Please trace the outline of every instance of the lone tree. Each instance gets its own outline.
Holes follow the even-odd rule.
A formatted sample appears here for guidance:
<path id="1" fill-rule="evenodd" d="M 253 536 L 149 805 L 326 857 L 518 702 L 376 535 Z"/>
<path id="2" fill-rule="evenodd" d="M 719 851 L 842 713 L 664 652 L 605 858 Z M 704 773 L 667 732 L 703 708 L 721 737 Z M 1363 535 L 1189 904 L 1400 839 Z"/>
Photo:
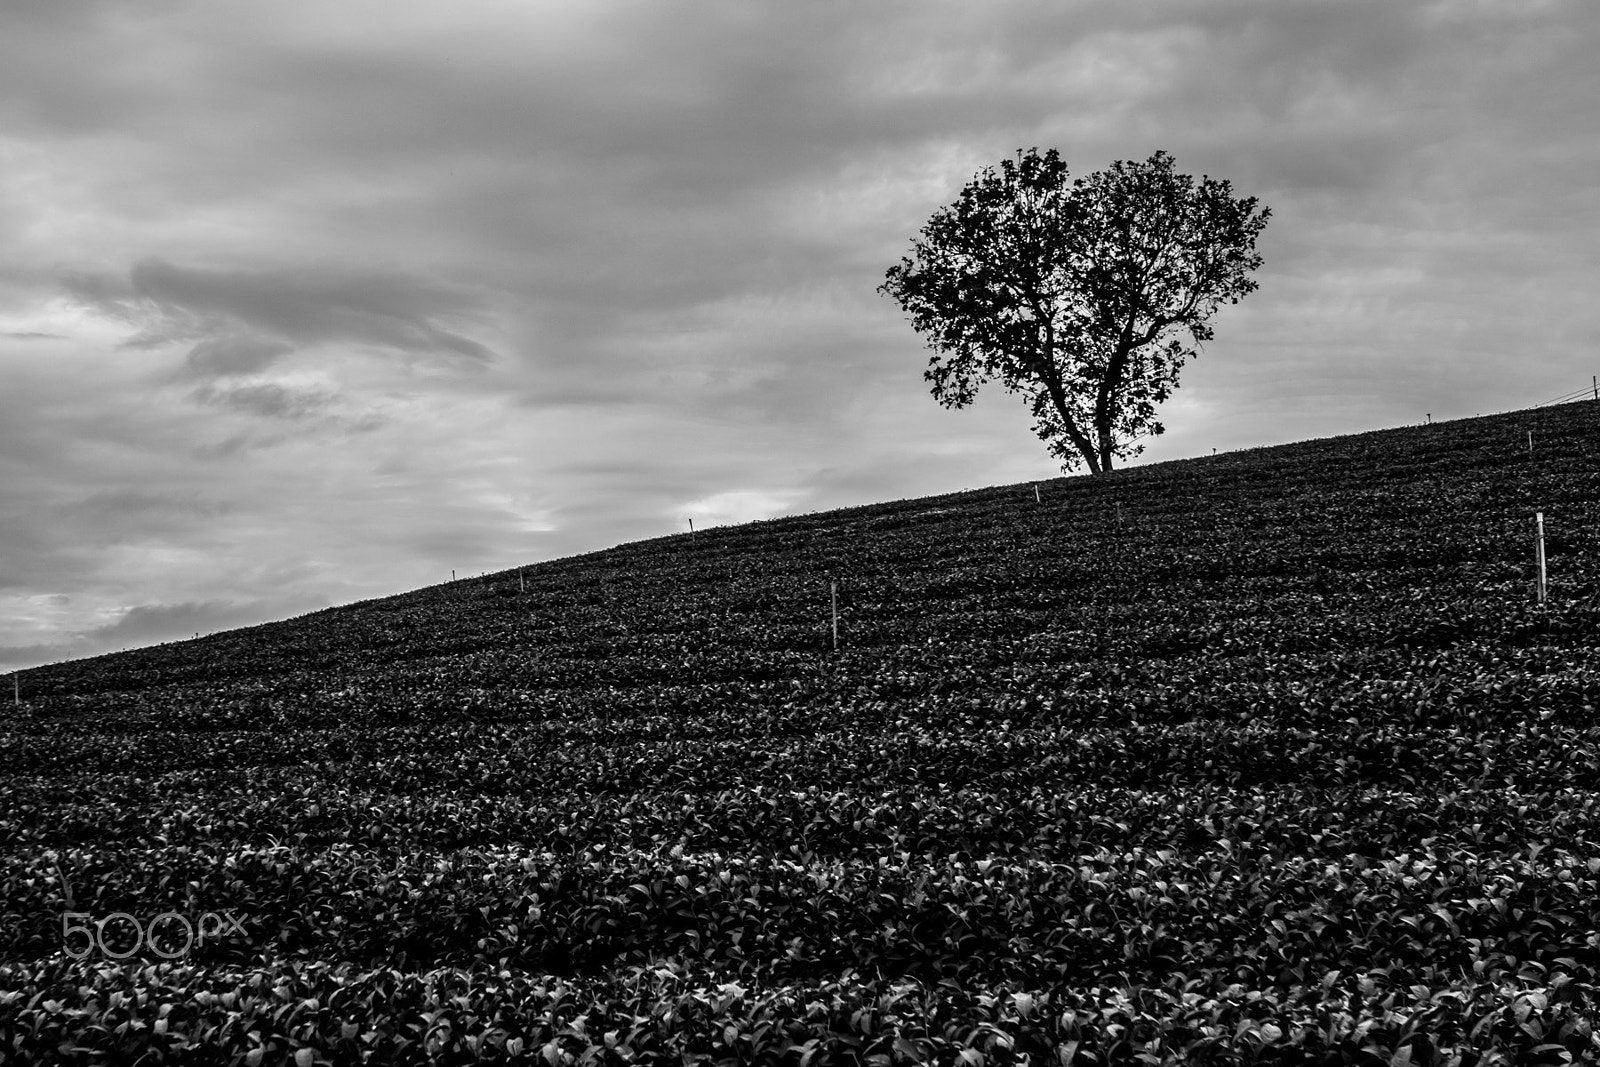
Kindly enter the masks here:
<path id="1" fill-rule="evenodd" d="M 1069 472 L 1081 459 L 1095 475 L 1144 450 L 1138 439 L 1164 432 L 1154 408 L 1172 394 L 1182 364 L 1214 335 L 1207 321 L 1224 302 L 1235 303 L 1258 287 L 1247 275 L 1262 263 L 1253 248 L 1271 213 L 1253 198 L 1234 199 L 1229 182 L 1174 173 L 1172 158 L 1160 150 L 1143 163 L 1118 161 L 1106 170 L 1072 181 L 1057 151 L 1033 149 L 980 172 L 953 203 L 936 211 L 914 243 L 913 256 L 890 268 L 879 290 L 898 301 L 934 353 L 924 376 L 941 405 L 958 409 L 972 402 L 982 382 L 993 380 L 1028 397 L 1038 435 Z"/>

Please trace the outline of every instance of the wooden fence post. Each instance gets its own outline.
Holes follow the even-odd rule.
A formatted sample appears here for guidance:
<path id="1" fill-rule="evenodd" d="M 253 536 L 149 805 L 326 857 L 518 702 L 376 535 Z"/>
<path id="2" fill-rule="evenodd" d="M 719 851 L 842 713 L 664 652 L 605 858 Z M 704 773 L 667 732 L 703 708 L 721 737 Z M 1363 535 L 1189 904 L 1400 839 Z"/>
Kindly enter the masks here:
<path id="1" fill-rule="evenodd" d="M 838 644 L 838 613 L 837 580 L 830 581 L 831 591 L 832 619 L 832 646 L 836 651 Z"/>
<path id="2" fill-rule="evenodd" d="M 1543 512 L 1536 512 L 1536 541 L 1537 581 L 1537 602 L 1542 605 L 1546 602 L 1547 592 L 1547 578 Z"/>

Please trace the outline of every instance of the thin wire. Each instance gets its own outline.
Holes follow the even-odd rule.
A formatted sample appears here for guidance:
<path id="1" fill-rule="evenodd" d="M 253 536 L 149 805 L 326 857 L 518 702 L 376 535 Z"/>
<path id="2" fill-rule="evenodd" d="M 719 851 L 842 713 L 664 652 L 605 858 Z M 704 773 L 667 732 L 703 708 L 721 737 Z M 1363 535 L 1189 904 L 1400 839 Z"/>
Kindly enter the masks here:
<path id="1" fill-rule="evenodd" d="M 1536 405 L 1536 407 L 1550 406 L 1555 404 L 1572 401 L 1582 397 L 1592 395 L 1593 386 L 1580 389 L 1552 400 Z"/>

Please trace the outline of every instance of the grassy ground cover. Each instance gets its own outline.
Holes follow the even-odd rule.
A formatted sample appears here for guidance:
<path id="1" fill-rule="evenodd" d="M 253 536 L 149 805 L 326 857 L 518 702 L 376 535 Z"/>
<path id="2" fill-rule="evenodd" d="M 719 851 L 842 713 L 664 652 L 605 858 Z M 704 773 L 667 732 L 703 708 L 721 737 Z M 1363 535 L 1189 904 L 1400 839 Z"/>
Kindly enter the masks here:
<path id="1" fill-rule="evenodd" d="M 1600 1058 L 1593 1025 L 1600 984 L 1600 404 L 1578 404 L 1043 482 L 905 501 L 658 539 L 212 637 L 27 671 L 24 708 L 0 717 L 0 1063 L 659 1063 L 1564 1063 Z M 1551 597 L 1532 602 L 1534 511 L 1545 512 Z M 840 588 L 839 648 L 831 647 L 829 582 Z"/>

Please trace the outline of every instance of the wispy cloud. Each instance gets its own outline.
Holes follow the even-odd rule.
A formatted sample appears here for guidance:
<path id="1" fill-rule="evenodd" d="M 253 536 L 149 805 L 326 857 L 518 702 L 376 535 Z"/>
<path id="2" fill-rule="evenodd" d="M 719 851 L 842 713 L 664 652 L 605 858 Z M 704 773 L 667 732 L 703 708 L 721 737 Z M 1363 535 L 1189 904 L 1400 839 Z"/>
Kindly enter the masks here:
<path id="1" fill-rule="evenodd" d="M 204 378 L 255 374 L 266 370 L 282 357 L 291 353 L 295 349 L 285 341 L 253 334 L 228 333 L 201 341 L 189 351 L 182 370 L 186 376 Z"/>
<path id="2" fill-rule="evenodd" d="M 90 308 L 138 326 L 140 332 L 128 343 L 142 348 L 198 340 L 188 359 L 194 368 L 262 369 L 296 345 L 342 343 L 372 346 L 445 360 L 481 364 L 493 358 L 487 347 L 445 327 L 445 323 L 474 317 L 476 303 L 464 293 L 401 274 L 317 267 L 232 271 L 182 268 L 153 257 L 134 264 L 125 280 L 105 275 L 70 273 L 63 279 L 66 290 Z"/>
<path id="3" fill-rule="evenodd" d="M 240 384 L 221 387 L 206 385 L 196 390 L 190 395 L 200 403 L 241 413 L 270 419 L 305 420 L 323 416 L 336 401 L 332 395 L 313 389 L 297 389 L 270 382 L 257 384 Z"/>

